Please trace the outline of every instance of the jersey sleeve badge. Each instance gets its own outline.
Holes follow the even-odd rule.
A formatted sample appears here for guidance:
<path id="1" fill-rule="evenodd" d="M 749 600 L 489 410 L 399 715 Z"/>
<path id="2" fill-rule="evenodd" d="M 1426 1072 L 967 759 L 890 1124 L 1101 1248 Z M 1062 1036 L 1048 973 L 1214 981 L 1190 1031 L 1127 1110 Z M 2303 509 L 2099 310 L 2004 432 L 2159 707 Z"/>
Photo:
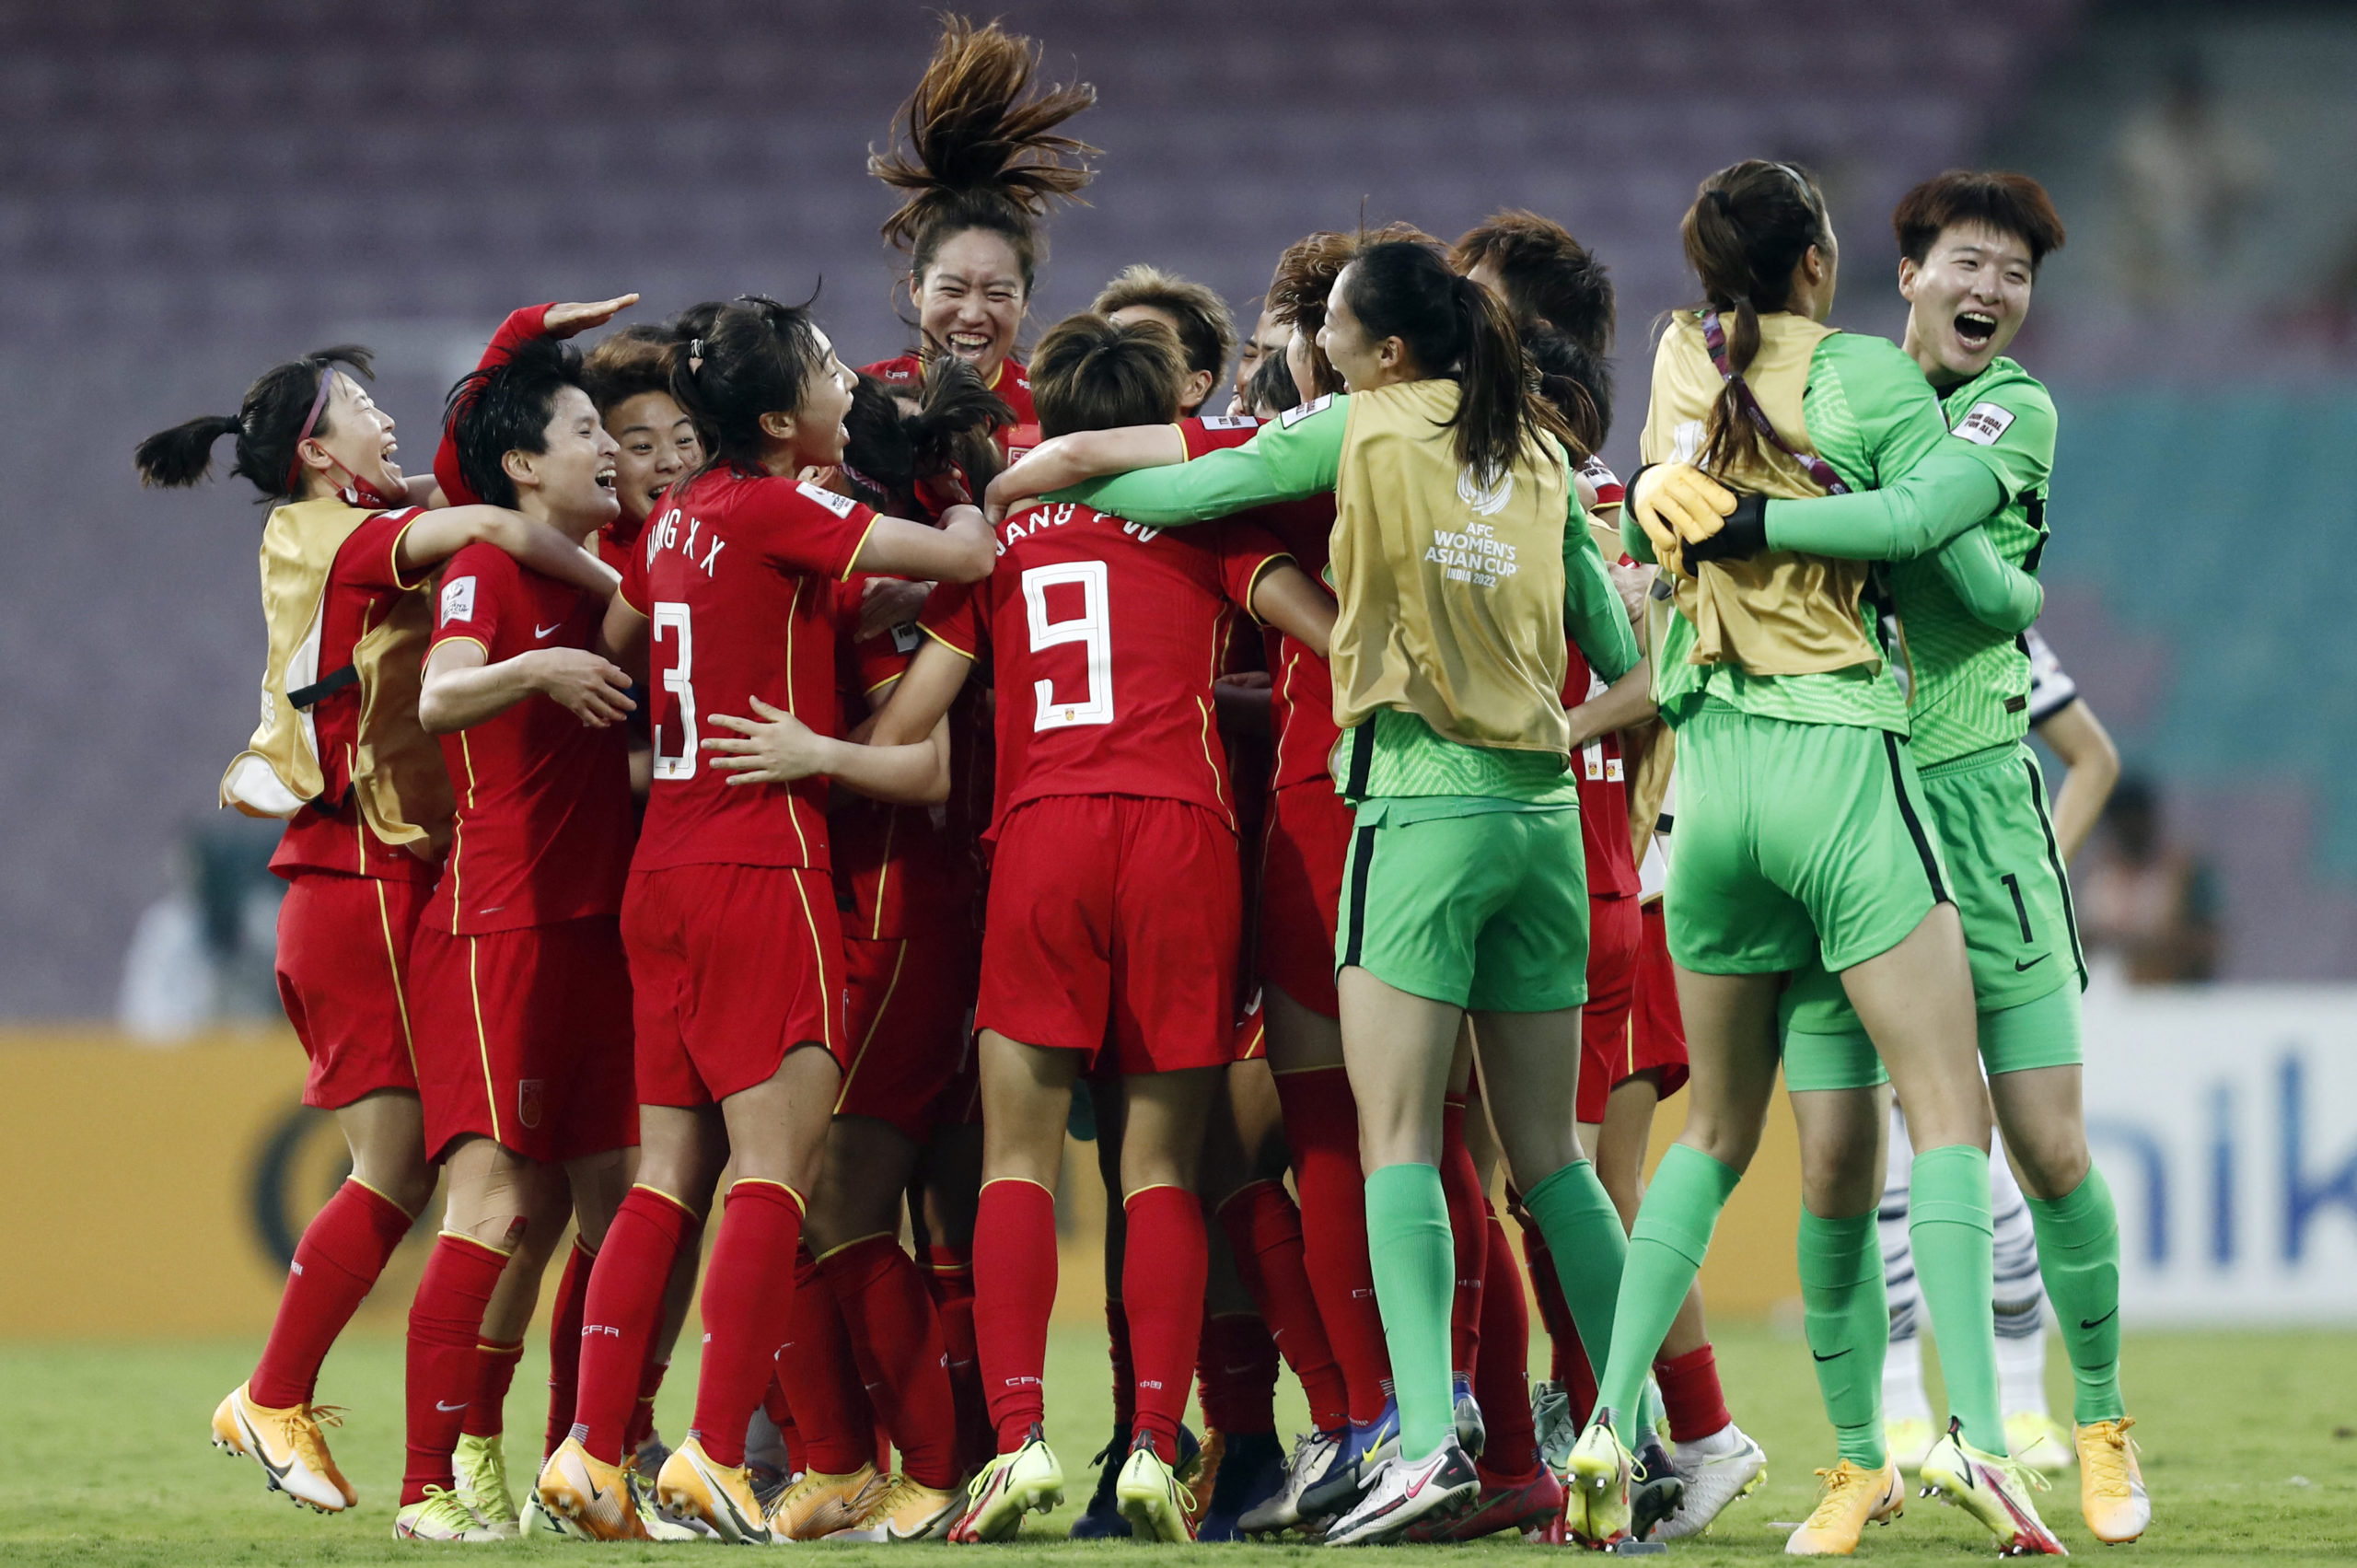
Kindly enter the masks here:
<path id="1" fill-rule="evenodd" d="M 1304 420 L 1324 411 L 1332 405 L 1335 394 L 1327 393 L 1285 412 L 1278 417 L 1282 428 L 1290 429 Z"/>
<path id="2" fill-rule="evenodd" d="M 1993 402 L 1982 401 L 1973 404 L 1951 429 L 1954 436 L 1987 447 L 1993 447 L 2015 420 L 2014 413 Z"/>
<path id="3" fill-rule="evenodd" d="M 797 489 L 803 496 L 827 508 L 839 517 L 848 519 L 858 503 L 850 497 L 829 491 L 807 482 L 797 482 Z"/>
<path id="4" fill-rule="evenodd" d="M 440 606 L 440 621 L 445 624 L 473 620 L 477 578 L 470 575 L 447 581 L 441 588 Z"/>

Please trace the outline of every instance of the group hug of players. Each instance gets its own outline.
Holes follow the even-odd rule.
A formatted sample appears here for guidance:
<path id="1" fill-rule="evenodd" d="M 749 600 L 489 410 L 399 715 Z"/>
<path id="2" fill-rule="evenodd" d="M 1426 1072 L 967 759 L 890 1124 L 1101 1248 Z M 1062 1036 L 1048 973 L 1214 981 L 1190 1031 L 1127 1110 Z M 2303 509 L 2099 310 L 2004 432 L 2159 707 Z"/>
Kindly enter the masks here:
<path id="1" fill-rule="evenodd" d="M 214 1440 L 322 1513 L 354 1506 L 313 1398 L 322 1359 L 442 1179 L 447 1203 L 408 1320 L 408 1458 L 394 1529 L 408 1539 L 1006 1540 L 1068 1485 L 1041 1430 L 1066 1128 L 1091 1123 L 1109 1184 L 1108 1293 L 1118 1425 L 1076 1532 L 1180 1541 L 1298 1530 L 1336 1545 L 1522 1533 L 1595 1548 L 1699 1533 L 1765 1469 L 1723 1401 L 1694 1278 L 1782 1074 L 1801 1132 L 1805 1331 L 1840 1451 L 1792 1553 L 1848 1553 L 1904 1496 L 1881 1402 L 1891 1318 L 1878 1226 L 1896 1092 L 1913 1152 L 1897 1202 L 1953 1415 L 1903 1459 L 2014 1551 L 2061 1552 L 2006 1437 L 1992 1326 L 1991 1122 L 2001 1123 L 2074 1375 L 2083 1513 L 2098 1539 L 2133 1540 L 2150 1517 L 2118 1382 L 2117 1222 L 2079 1111 L 2079 957 L 2063 865 L 2089 815 L 2051 811 L 2026 733 L 2054 408 L 2005 349 L 2062 226 L 2033 180 L 1953 171 L 1910 192 L 1894 216 L 1910 314 L 1904 346 L 1829 329 L 1839 250 L 1812 177 L 1749 159 L 1705 180 L 1681 229 L 1702 296 L 1659 333 L 1638 471 L 1626 490 L 1594 457 L 1610 418 L 1611 289 L 1596 260 L 1551 221 L 1504 213 L 1449 246 L 1410 226 L 1310 236 L 1286 250 L 1241 354 L 1225 305 L 1201 285 L 1136 266 L 1016 360 L 1049 206 L 1086 184 L 1088 148 L 1061 132 L 1092 90 L 1038 86 L 1029 41 L 951 19 L 877 175 L 905 197 L 883 232 L 907 254 L 919 349 L 853 374 L 807 308 L 750 296 L 574 346 L 636 298 L 517 310 L 449 398 L 432 477 L 404 478 L 360 348 L 324 349 L 264 373 L 234 415 L 192 420 L 140 447 L 150 483 L 195 483 L 222 436 L 264 497 L 262 723 L 223 780 L 223 803 L 284 819 L 278 979 L 311 1064 L 304 1098 L 339 1115 L 353 1173 L 304 1232 L 261 1362 L 214 1416 Z M 545 1460 L 514 1503 L 501 1415 L 547 1268 L 572 1226 L 555 1289 Z M 702 1267 L 702 1344 L 691 1430 L 667 1451 L 651 1411 Z M 1554 1361 L 1533 1394 L 1523 1270 L 1488 1194 L 1501 1165 Z M 1270 1405 L 1280 1353 L 1305 1389 L 1316 1430 L 1283 1451 Z M 1641 1174 L 1655 1102 L 1685 1086 L 1687 1124 L 1647 1187 Z M 1180 1423 L 1200 1369 L 1207 1434 Z"/>

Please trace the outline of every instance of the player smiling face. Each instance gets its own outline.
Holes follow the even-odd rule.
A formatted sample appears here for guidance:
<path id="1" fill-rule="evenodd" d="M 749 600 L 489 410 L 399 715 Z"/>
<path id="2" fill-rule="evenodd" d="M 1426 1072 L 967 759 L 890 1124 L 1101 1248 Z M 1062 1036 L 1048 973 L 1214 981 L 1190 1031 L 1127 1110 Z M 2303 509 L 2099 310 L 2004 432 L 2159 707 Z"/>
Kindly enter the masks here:
<path id="1" fill-rule="evenodd" d="M 393 416 L 375 404 L 368 391 L 352 376 L 338 369 L 319 426 L 297 452 L 319 483 L 315 494 L 332 494 L 354 479 L 381 496 L 399 497 L 403 494 L 404 478 L 396 459 L 398 450 Z"/>
<path id="2" fill-rule="evenodd" d="M 845 421 L 851 410 L 857 375 L 841 363 L 827 334 L 814 325 L 809 329 L 819 354 L 818 364 L 807 381 L 803 397 L 785 427 L 772 432 L 791 441 L 801 466 L 831 466 L 842 461 L 849 438 Z"/>
<path id="3" fill-rule="evenodd" d="M 2008 348 L 2026 316 L 2037 270 L 2029 244 L 2018 235 L 1979 222 L 1965 222 L 1941 230 L 1920 262 L 1903 256 L 1899 265 L 1899 291 L 1910 305 L 1904 346 L 1935 380 L 1959 383 L 1976 377 Z"/>
<path id="4" fill-rule="evenodd" d="M 542 451 L 512 450 L 504 459 L 524 510 L 541 510 L 552 525 L 580 540 L 614 519 L 620 509 L 616 491 L 618 443 L 607 432 L 586 393 L 576 386 L 564 386 L 554 395 L 552 414 L 541 436 Z"/>
<path id="5" fill-rule="evenodd" d="M 702 451 L 691 421 L 666 391 L 648 391 L 636 394 L 612 406 L 605 424 L 619 445 L 615 464 L 615 492 L 621 514 L 634 524 L 644 521 L 663 490 L 681 474 L 702 464 Z"/>
<path id="6" fill-rule="evenodd" d="M 1019 256 L 1003 234 L 973 226 L 945 239 L 914 284 L 920 327 L 927 341 L 939 343 L 974 366 L 987 385 L 993 384 L 1011 352 L 1028 301 Z"/>

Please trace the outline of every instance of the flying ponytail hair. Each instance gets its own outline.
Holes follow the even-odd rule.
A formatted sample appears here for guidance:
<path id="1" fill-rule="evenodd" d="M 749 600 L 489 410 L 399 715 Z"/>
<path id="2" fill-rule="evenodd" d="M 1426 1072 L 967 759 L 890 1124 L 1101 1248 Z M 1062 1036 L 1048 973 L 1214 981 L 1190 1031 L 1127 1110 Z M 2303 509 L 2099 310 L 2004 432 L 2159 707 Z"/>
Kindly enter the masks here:
<path id="1" fill-rule="evenodd" d="M 236 436 L 236 459 L 229 472 L 252 482 L 264 501 L 287 501 L 299 496 L 302 475 L 297 452 L 303 439 L 330 434 L 326 401 L 335 368 L 340 366 L 362 378 L 374 378 L 370 351 L 354 344 L 340 344 L 322 349 L 269 369 L 248 389 L 237 415 L 201 416 L 147 437 L 135 448 L 134 462 L 145 486 L 161 488 L 191 487 L 209 477 L 213 447 L 223 436 Z"/>
<path id="2" fill-rule="evenodd" d="M 1747 369 L 1759 349 L 1759 317 L 1788 308 L 1792 273 L 1811 247 L 1830 248 L 1830 233 L 1822 192 L 1812 174 L 1794 165 L 1751 158 L 1719 171 L 1704 180 L 1679 229 L 1687 260 L 1702 285 L 1705 308 L 1718 312 L 1726 322 L 1726 369 L 1737 378 Z M 1700 466 L 1720 474 L 1760 461 L 1760 434 L 1747 412 L 1735 380 L 1725 381 L 1707 419 Z"/>
<path id="3" fill-rule="evenodd" d="M 1041 49 L 1030 40 L 951 15 L 885 153 L 870 148 L 869 173 L 906 196 L 880 229 L 887 242 L 911 252 L 911 277 L 921 281 L 944 242 L 977 227 L 1003 235 L 1016 253 L 1027 296 L 1046 247 L 1038 221 L 1058 199 L 1076 200 L 1094 175 L 1085 160 L 1099 150 L 1056 129 L 1096 101 L 1096 88 L 1086 83 L 1033 89 Z"/>
<path id="4" fill-rule="evenodd" d="M 1526 443 L 1547 436 L 1568 446 L 1575 444 L 1560 412 L 1540 396 L 1510 313 L 1488 289 L 1451 271 L 1438 244 L 1383 239 L 1363 247 L 1351 259 L 1345 276 L 1345 300 L 1371 340 L 1399 337 L 1414 365 L 1427 376 L 1454 375 L 1461 383 L 1458 408 L 1444 426 L 1455 430 L 1455 457 L 1480 486 L 1493 485 L 1522 456 Z"/>

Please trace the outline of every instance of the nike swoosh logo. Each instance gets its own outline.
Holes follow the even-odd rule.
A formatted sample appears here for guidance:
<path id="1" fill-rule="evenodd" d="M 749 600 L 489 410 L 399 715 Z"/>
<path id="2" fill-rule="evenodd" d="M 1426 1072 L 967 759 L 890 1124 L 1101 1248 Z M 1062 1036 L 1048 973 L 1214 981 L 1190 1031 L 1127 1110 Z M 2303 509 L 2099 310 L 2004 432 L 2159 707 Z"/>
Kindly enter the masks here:
<path id="1" fill-rule="evenodd" d="M 437 1410 L 446 1413 L 449 1413 L 462 1411 L 468 1408 L 468 1401 L 463 1401 L 454 1404 L 437 1400 L 436 1405 Z"/>
<path id="2" fill-rule="evenodd" d="M 2102 1317 L 2093 1321 L 2082 1320 L 2080 1325 L 2083 1330 L 2094 1330 L 2117 1316 L 2119 1307 L 2116 1307 Z"/>
<path id="3" fill-rule="evenodd" d="M 249 1446 L 265 1469 L 276 1480 L 283 1481 L 291 1471 L 295 1461 L 292 1452 L 284 1463 L 273 1464 L 266 1450 L 256 1441 Z"/>
<path id="4" fill-rule="evenodd" d="M 2049 952 L 2026 963 L 2019 960 L 2015 960 L 2014 967 L 2017 972 L 2025 971 L 2035 967 L 2052 956 Z"/>
<path id="5" fill-rule="evenodd" d="M 1814 1360 L 1818 1363 L 1825 1363 L 1838 1359 L 1850 1353 L 1854 1347 L 1849 1347 L 1829 1355 L 1817 1353 L 1812 1349 L 1812 1355 Z"/>
<path id="6" fill-rule="evenodd" d="M 539 628 L 536 622 L 535 635 L 536 639 L 545 639 L 563 628 L 564 622 L 561 621 L 546 628 Z"/>

